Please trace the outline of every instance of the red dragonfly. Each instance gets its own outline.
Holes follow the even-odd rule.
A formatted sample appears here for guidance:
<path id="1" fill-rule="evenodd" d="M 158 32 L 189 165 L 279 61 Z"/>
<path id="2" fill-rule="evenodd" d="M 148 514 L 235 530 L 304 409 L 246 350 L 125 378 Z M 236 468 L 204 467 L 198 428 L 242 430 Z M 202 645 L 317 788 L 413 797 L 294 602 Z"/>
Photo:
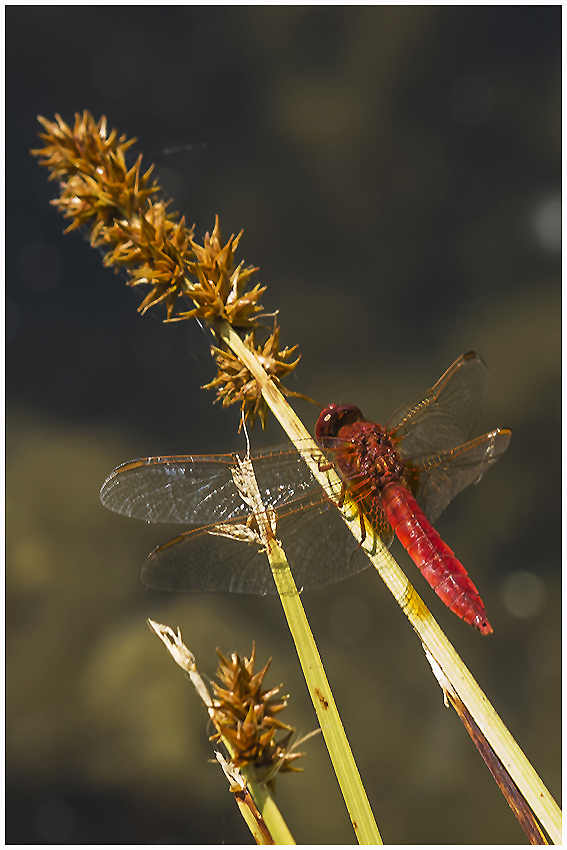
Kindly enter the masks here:
<path id="1" fill-rule="evenodd" d="M 477 590 L 453 552 L 431 526 L 453 497 L 471 483 L 476 483 L 508 446 L 512 432 L 500 428 L 464 443 L 478 419 L 487 392 L 488 374 L 484 361 L 472 351 L 460 357 L 430 390 L 396 411 L 383 427 L 365 419 L 357 407 L 330 405 L 320 414 L 315 434 L 321 449 L 320 468 L 334 464 L 343 482 L 335 500 L 341 504 L 347 489 L 387 546 L 392 543 L 394 531 L 430 585 L 455 614 L 485 634 L 493 632 Z M 243 524 L 250 511 L 232 480 L 233 455 L 155 457 L 132 461 L 115 469 L 101 488 L 101 502 L 112 511 L 147 521 L 197 526 L 152 551 L 142 569 L 142 582 L 158 590 L 182 592 L 222 591 L 264 594 L 276 592 L 271 572 L 259 547 L 214 534 L 211 526 L 220 523 Z M 305 590 L 315 589 L 351 576 L 368 566 L 369 560 L 293 445 L 251 452 L 251 458 L 264 504 L 277 510 L 277 536 L 282 540 L 298 588 Z"/>

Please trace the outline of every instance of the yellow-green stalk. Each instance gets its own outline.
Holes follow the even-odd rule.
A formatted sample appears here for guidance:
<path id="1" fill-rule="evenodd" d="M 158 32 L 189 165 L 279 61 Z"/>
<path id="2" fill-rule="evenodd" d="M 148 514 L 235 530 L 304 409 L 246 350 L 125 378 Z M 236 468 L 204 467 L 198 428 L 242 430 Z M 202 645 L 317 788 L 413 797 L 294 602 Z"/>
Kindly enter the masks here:
<path id="1" fill-rule="evenodd" d="M 235 458 L 234 482 L 244 500 L 251 508 L 257 530 L 258 541 L 266 552 L 275 583 L 294 642 L 306 681 L 320 724 L 321 729 L 358 842 L 365 845 L 382 843 L 380 835 L 334 700 L 293 576 L 281 545 L 277 539 L 277 524 L 275 514 L 264 506 L 255 476 L 251 459 L 248 455 L 245 459 Z"/>

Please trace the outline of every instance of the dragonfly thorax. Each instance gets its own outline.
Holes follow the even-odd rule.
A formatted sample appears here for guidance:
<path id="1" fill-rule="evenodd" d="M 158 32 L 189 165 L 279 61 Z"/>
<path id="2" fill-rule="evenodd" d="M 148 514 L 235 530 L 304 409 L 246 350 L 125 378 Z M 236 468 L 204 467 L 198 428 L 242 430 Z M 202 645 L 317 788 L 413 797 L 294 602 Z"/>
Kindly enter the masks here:
<path id="1" fill-rule="evenodd" d="M 360 410 L 352 405 L 339 406 L 332 404 L 321 413 L 316 428 L 316 436 L 321 445 L 333 449 L 334 459 L 344 478 L 352 489 L 361 491 L 367 494 L 372 491 L 380 491 L 388 484 L 403 478 L 405 468 L 401 457 L 395 448 L 387 431 L 378 424 L 365 419 Z"/>
<path id="2" fill-rule="evenodd" d="M 354 424 L 340 433 L 343 440 L 337 449 L 337 463 L 343 474 L 350 482 L 367 493 L 371 491 L 381 491 L 387 485 L 403 478 L 405 470 L 404 464 L 401 457 L 395 448 L 388 433 L 377 423 L 362 421 Z"/>

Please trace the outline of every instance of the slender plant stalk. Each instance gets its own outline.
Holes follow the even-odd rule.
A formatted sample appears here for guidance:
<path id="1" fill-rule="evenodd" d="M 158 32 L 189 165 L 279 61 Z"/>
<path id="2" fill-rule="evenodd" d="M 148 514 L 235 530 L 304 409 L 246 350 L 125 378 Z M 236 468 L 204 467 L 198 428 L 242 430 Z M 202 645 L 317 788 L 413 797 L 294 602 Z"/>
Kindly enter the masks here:
<path id="1" fill-rule="evenodd" d="M 488 742 L 484 733 L 476 724 L 464 705 L 445 678 L 440 669 L 426 651 L 428 659 L 444 693 L 446 703 L 454 708 L 486 764 L 499 788 L 515 815 L 531 844 L 545 845 L 549 844 L 531 808 L 525 798 L 520 792 L 504 766 Z"/>
<path id="2" fill-rule="evenodd" d="M 245 795 L 245 799 L 241 799 L 240 792 L 236 791 L 234 794 L 239 810 L 257 845 L 272 845 L 282 843 L 279 841 L 274 841 L 272 836 L 266 828 L 266 832 L 262 831 L 259 826 L 258 819 L 250 809 L 250 806 L 255 806 L 248 792 L 241 792 Z"/>
<path id="3" fill-rule="evenodd" d="M 381 838 L 329 685 L 317 647 L 314 639 L 298 592 L 284 552 L 276 542 L 272 542 L 268 552 L 270 565 L 284 611 L 296 648 L 306 681 L 318 718 L 323 735 L 359 844 L 383 844 Z"/>
<path id="4" fill-rule="evenodd" d="M 251 771 L 247 771 L 245 767 L 242 772 L 245 777 L 253 799 L 268 828 L 273 839 L 276 844 L 283 844 L 296 845 L 293 837 L 272 795 L 264 783 L 259 782 L 250 775 Z"/>
<path id="5" fill-rule="evenodd" d="M 272 845 L 276 843 L 282 843 L 280 840 L 276 841 L 268 828 L 265 820 L 256 805 L 250 791 L 250 782 L 253 778 L 249 780 L 245 778 L 242 772 L 237 770 L 232 763 L 227 761 L 220 752 L 216 751 L 215 755 L 226 776 L 240 812 L 251 832 L 257 844 L 264 845 Z M 277 837 L 289 839 L 284 843 L 294 843 L 286 826 L 286 832 Z M 224 743 L 230 753 L 228 742 Z"/>
<path id="6" fill-rule="evenodd" d="M 366 521 L 366 535 L 363 543 L 357 507 L 347 496 L 342 511 L 345 521 L 409 620 L 420 639 L 424 648 L 432 657 L 485 736 L 554 843 L 561 843 L 561 812 L 555 801 L 447 638 L 395 560 L 383 545 L 370 524 Z M 333 470 L 321 471 L 316 459 L 318 447 L 286 400 L 255 358 L 228 324 L 223 323 L 216 328 L 220 337 L 243 362 L 260 385 L 264 399 L 290 438 L 295 443 L 312 472 L 334 502 L 333 493 L 340 492 L 340 482 Z"/>
<path id="7" fill-rule="evenodd" d="M 234 482 L 242 497 L 251 509 L 255 525 L 254 535 L 257 542 L 266 552 L 280 599 L 283 607 L 320 725 L 357 839 L 360 844 L 382 844 L 381 838 L 349 744 L 341 722 L 305 612 L 284 552 L 277 538 L 277 519 L 274 511 L 264 506 L 249 453 L 245 458 L 235 457 L 235 467 L 232 471 Z"/>
<path id="8" fill-rule="evenodd" d="M 272 795 L 264 783 L 260 782 L 252 776 L 252 771 L 243 768 L 242 772 L 250 791 L 252 797 L 276 844 L 281 844 L 296 845 L 293 837 Z"/>

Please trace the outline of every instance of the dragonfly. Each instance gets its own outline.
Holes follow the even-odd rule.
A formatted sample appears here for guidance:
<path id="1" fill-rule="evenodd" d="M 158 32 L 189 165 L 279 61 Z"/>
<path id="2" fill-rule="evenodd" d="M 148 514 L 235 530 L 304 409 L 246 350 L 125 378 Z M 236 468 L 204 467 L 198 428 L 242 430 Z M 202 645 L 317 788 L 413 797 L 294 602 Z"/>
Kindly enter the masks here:
<path id="1" fill-rule="evenodd" d="M 364 540 L 364 515 L 387 548 L 396 535 L 429 584 L 451 611 L 485 635 L 492 632 L 481 597 L 463 566 L 432 525 L 456 494 L 477 481 L 508 447 L 512 432 L 501 428 L 469 440 L 482 409 L 488 388 L 488 370 L 482 358 L 473 351 L 462 355 L 429 390 L 396 410 L 383 426 L 366 419 L 356 406 L 331 404 L 321 412 L 314 432 L 319 448 L 317 462 L 321 470 L 335 468 L 340 478 L 332 499 L 325 492 L 293 444 L 249 452 L 264 505 L 277 516 L 277 537 L 283 544 L 297 585 L 303 592 L 323 587 L 363 571 L 371 562 L 337 510 L 348 493 L 359 511 Z M 228 592 L 266 594 L 277 592 L 266 558 L 257 542 L 250 545 L 218 533 L 219 523 L 225 528 L 245 524 L 251 512 L 233 480 L 234 454 L 150 457 L 125 463 L 115 469 L 101 487 L 100 501 L 112 511 L 152 523 L 174 523 L 193 527 L 153 550 L 142 567 L 142 582 L 152 589 L 175 592 Z"/>

